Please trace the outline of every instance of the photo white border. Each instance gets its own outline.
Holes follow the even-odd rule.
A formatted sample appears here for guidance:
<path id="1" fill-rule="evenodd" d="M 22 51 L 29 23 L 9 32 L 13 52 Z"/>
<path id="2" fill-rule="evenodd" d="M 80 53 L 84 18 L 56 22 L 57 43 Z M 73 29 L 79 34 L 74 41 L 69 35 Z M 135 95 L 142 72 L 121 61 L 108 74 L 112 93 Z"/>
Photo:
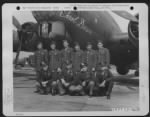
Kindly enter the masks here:
<path id="1" fill-rule="evenodd" d="M 148 6 L 144 3 L 89 3 L 37 3 L 4 3 L 2 7 L 2 37 L 3 63 L 2 61 L 3 69 L 3 79 L 2 77 L 3 85 L 3 114 L 6 116 L 57 116 L 66 116 L 70 115 L 79 116 L 87 116 L 85 115 L 92 116 L 102 116 L 131 115 L 146 115 L 149 111 L 149 66 L 148 43 Z M 140 107 L 140 111 L 130 111 L 132 112 L 126 111 L 117 112 L 109 111 L 94 111 L 86 112 L 88 111 L 76 112 L 13 112 L 13 37 L 12 30 L 13 26 L 12 19 L 13 12 L 16 11 L 16 6 L 20 6 L 21 7 L 20 11 L 24 11 L 43 10 L 73 10 L 73 6 L 77 6 L 78 10 L 82 10 L 89 11 L 89 9 L 89 7 L 83 7 L 88 5 L 93 6 L 93 9 L 90 9 L 91 12 L 91 10 L 95 11 L 102 10 L 126 10 L 126 11 L 130 10 L 130 6 L 133 6 L 135 10 L 139 11 L 139 74 L 140 74 L 139 78 L 140 84 L 139 83 Z"/>

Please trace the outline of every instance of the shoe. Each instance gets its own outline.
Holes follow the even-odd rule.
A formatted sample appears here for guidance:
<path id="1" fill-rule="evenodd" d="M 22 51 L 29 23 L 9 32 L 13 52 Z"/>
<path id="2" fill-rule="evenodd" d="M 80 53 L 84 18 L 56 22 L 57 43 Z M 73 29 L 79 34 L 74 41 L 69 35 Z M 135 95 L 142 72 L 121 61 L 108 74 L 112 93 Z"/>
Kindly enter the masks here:
<path id="1" fill-rule="evenodd" d="M 84 91 L 80 92 L 81 97 L 82 96 L 85 96 L 86 95 Z"/>
<path id="2" fill-rule="evenodd" d="M 93 93 L 89 93 L 89 94 L 90 99 L 93 95 Z"/>
<path id="3" fill-rule="evenodd" d="M 65 92 L 62 92 L 58 94 L 61 96 L 65 95 Z"/>
<path id="4" fill-rule="evenodd" d="M 69 94 L 70 96 L 74 96 L 74 93 L 70 92 Z"/>
<path id="5" fill-rule="evenodd" d="M 61 93 L 58 95 L 62 96 L 66 94 L 65 93 Z"/>
<path id="6" fill-rule="evenodd" d="M 88 96 L 91 98 L 94 96 L 90 95 Z"/>
<path id="7" fill-rule="evenodd" d="M 107 99 L 110 99 L 112 97 L 109 95 L 107 95 Z"/>
<path id="8" fill-rule="evenodd" d="M 39 90 L 35 90 L 37 91 L 34 91 L 34 93 L 39 93 Z"/>
<path id="9" fill-rule="evenodd" d="M 56 94 L 56 92 L 53 88 L 51 92 L 52 96 L 55 96 Z"/>
<path id="10" fill-rule="evenodd" d="M 44 92 L 43 95 L 48 95 L 48 93 L 46 92 Z"/>
<path id="11" fill-rule="evenodd" d="M 39 91 L 40 94 L 43 94 L 44 92 L 41 88 Z"/>
<path id="12" fill-rule="evenodd" d="M 41 96 L 42 95 L 45 95 L 45 92 L 44 91 L 40 91 Z"/>

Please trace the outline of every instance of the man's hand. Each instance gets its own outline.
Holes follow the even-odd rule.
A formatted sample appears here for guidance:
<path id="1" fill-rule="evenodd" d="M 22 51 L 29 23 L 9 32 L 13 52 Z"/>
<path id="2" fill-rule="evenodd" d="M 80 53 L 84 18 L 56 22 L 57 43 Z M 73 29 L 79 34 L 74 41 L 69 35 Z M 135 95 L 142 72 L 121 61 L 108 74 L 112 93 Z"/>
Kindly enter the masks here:
<path id="1" fill-rule="evenodd" d="M 81 71 L 82 72 L 86 72 L 88 68 L 86 66 L 82 68 Z"/>
<path id="2" fill-rule="evenodd" d="M 64 83 L 65 82 L 64 79 L 61 79 L 61 82 Z"/>
<path id="3" fill-rule="evenodd" d="M 100 69 L 104 70 L 109 69 L 107 68 L 109 67 L 105 66 Z"/>
<path id="4" fill-rule="evenodd" d="M 43 67 L 43 71 L 44 69 L 45 71 L 48 69 L 48 65 L 47 65 Z"/>
<path id="5" fill-rule="evenodd" d="M 81 72 L 84 71 L 82 67 Z"/>
<path id="6" fill-rule="evenodd" d="M 99 87 L 105 87 L 105 81 L 106 83 L 105 79 L 100 85 L 99 83 Z"/>
<path id="7" fill-rule="evenodd" d="M 46 87 L 46 85 L 48 82 L 49 81 L 45 81 L 43 82 L 42 83 L 43 87 Z"/>
<path id="8" fill-rule="evenodd" d="M 45 62 L 42 61 L 41 64 L 44 65 L 45 65 Z"/>
<path id="9" fill-rule="evenodd" d="M 95 68 L 92 68 L 92 71 L 95 71 Z"/>
<path id="10" fill-rule="evenodd" d="M 64 85 L 67 87 L 68 85 L 69 87 L 69 83 L 66 82 Z"/>
<path id="11" fill-rule="evenodd" d="M 62 84 L 66 86 L 69 86 L 69 82 L 68 84 L 64 79 L 61 79 Z"/>
<path id="12" fill-rule="evenodd" d="M 82 86 L 86 86 L 86 82 L 84 80 L 82 83 Z"/>

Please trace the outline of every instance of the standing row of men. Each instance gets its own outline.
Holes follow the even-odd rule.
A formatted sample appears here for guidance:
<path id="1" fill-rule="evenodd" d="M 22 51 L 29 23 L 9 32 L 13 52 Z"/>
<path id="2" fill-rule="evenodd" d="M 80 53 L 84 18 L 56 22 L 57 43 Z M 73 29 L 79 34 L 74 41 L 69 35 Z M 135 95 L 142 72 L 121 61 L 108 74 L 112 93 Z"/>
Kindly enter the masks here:
<path id="1" fill-rule="evenodd" d="M 110 59 L 110 55 L 108 49 L 104 48 L 102 43 L 100 40 L 97 44 L 98 49 L 97 51 L 92 49 L 92 43 L 88 42 L 86 47 L 86 51 L 81 50 L 80 47 L 79 43 L 76 42 L 74 45 L 74 49 L 70 48 L 69 44 L 67 40 L 64 40 L 63 43 L 64 49 L 60 51 L 59 52 L 56 48 L 56 43 L 51 41 L 50 46 L 51 50 L 48 52 L 42 48 L 44 47 L 40 41 L 37 46 L 37 50 L 35 53 L 35 65 L 37 76 L 38 86 L 37 84 L 38 90 L 44 85 L 40 82 L 42 81 L 46 81 L 45 84 L 50 87 L 48 87 L 52 94 L 56 94 L 57 90 L 62 95 L 69 91 L 70 93 L 75 92 L 83 94 L 87 91 L 90 96 L 92 96 L 94 92 L 94 88 L 96 87 L 97 82 L 100 82 L 98 78 L 95 77 L 101 77 L 101 79 L 105 79 L 106 78 L 102 78 L 102 71 L 107 71 L 107 77 L 111 77 L 112 75 L 108 69 L 109 67 Z M 110 81 L 107 89 L 111 89 L 109 91 L 108 98 L 110 95 L 112 84 L 110 87 Z M 43 79 L 44 75 L 43 73 L 45 73 L 45 80 Z M 104 80 L 98 85 L 102 85 Z M 44 71 L 46 72 L 41 72 Z M 100 72 L 99 76 L 98 75 Z"/>

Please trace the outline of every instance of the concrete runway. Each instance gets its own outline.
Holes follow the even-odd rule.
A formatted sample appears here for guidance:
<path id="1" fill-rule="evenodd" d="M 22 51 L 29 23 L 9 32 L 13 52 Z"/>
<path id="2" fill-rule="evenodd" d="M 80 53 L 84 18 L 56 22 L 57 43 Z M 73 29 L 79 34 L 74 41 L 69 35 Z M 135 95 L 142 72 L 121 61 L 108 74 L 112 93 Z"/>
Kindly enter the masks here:
<path id="1" fill-rule="evenodd" d="M 71 96 L 67 95 L 63 96 L 40 95 L 36 93 L 34 93 L 35 89 L 35 74 L 34 70 L 30 68 L 24 67 L 24 68 L 16 70 L 14 70 L 14 111 L 17 112 L 47 112 L 66 111 L 70 111 L 68 112 L 75 111 L 112 111 L 113 108 L 126 108 L 135 111 L 139 110 L 139 96 L 138 77 L 133 76 L 133 71 L 131 70 L 129 74 L 124 76 L 121 76 L 116 73 L 115 68 L 112 68 L 112 71 L 115 77 L 115 84 L 112 93 L 111 99 L 107 101 L 106 97 L 93 97 L 91 98 L 87 96 Z"/>

